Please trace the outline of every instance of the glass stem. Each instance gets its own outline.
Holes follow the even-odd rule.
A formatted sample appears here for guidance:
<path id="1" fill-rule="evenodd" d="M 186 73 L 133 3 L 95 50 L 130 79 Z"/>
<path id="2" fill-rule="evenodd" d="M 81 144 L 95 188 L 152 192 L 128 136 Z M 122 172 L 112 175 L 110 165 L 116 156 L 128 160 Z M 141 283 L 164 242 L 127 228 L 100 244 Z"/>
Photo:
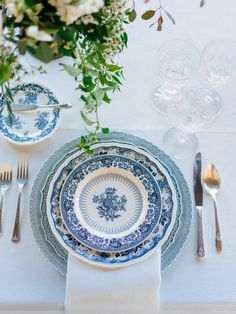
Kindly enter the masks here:
<path id="1" fill-rule="evenodd" d="M 191 135 L 192 134 L 182 131 L 181 131 L 178 136 L 178 142 L 180 145 L 184 145 L 190 137 Z"/>

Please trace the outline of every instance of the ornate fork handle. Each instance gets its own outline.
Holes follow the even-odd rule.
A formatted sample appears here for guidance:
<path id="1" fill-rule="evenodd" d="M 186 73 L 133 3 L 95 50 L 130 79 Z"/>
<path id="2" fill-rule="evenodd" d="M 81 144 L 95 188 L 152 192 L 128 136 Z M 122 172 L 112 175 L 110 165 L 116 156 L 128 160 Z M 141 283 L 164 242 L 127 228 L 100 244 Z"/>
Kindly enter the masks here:
<path id="1" fill-rule="evenodd" d="M 12 242 L 18 242 L 20 239 L 20 212 L 21 200 L 22 188 L 19 188 L 18 200 L 17 205 L 17 209 L 15 218 L 15 222 L 12 236 Z"/>

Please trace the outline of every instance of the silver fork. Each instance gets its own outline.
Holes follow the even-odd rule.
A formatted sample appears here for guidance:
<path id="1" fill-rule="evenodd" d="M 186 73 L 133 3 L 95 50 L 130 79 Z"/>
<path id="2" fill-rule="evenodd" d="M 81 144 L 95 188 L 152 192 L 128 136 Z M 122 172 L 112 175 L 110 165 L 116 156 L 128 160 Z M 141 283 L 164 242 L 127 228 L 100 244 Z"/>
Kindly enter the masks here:
<path id="1" fill-rule="evenodd" d="M 0 203 L 0 236 L 2 233 L 2 215 L 3 201 L 5 193 L 9 188 L 11 184 L 12 180 L 12 165 L 8 166 L 5 165 L 0 168 L 0 188 L 1 192 Z"/>
<path id="2" fill-rule="evenodd" d="M 11 237 L 12 242 L 18 242 L 20 239 L 20 214 L 21 200 L 21 196 L 23 188 L 27 182 L 28 180 L 29 169 L 29 165 L 27 157 L 25 155 L 21 155 L 19 158 L 18 162 L 17 177 L 17 182 L 19 190 L 18 197 L 17 205 L 17 209 L 15 218 L 15 222 L 13 231 L 12 238 Z"/>

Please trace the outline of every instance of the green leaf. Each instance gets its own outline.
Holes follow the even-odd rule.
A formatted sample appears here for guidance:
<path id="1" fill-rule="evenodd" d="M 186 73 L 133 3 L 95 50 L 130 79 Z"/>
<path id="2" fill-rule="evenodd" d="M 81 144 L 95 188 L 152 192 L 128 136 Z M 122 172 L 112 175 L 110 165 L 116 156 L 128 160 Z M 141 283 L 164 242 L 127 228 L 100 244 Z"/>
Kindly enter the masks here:
<path id="1" fill-rule="evenodd" d="M 150 19 L 155 15 L 156 11 L 152 10 L 149 10 L 147 11 L 141 16 L 143 20 L 149 20 Z"/>
<path id="2" fill-rule="evenodd" d="M 106 65 L 106 61 L 101 52 L 99 51 L 97 51 L 97 54 L 99 61 L 102 65 Z"/>
<path id="3" fill-rule="evenodd" d="M 80 144 L 83 145 L 87 144 L 86 143 L 86 139 L 85 136 L 81 136 L 80 140 Z"/>
<path id="4" fill-rule="evenodd" d="M 124 44 L 127 49 L 128 37 L 128 36 L 126 32 L 125 31 L 122 35 L 121 33 L 121 37 L 123 44 L 124 42 Z"/>
<path id="5" fill-rule="evenodd" d="M 8 96 L 12 103 L 13 102 L 14 102 L 13 96 L 11 90 L 11 89 L 6 86 L 5 87 L 6 91 Z"/>
<path id="6" fill-rule="evenodd" d="M 169 19 L 170 19 L 173 24 L 176 24 L 175 20 L 171 14 L 163 8 L 163 10 L 166 14 Z"/>
<path id="7" fill-rule="evenodd" d="M 133 8 L 130 12 L 128 16 L 130 22 L 136 21 L 135 20 L 137 16 L 136 10 Z"/>
<path id="8" fill-rule="evenodd" d="M 84 85 L 91 86 L 89 85 L 93 85 L 93 81 L 91 76 L 85 76 L 84 75 L 83 80 Z"/>
<path id="9" fill-rule="evenodd" d="M 8 64 L 1 66 L 0 64 L 0 85 L 2 86 L 7 82 L 10 80 L 12 73 L 10 64 Z"/>
<path id="10" fill-rule="evenodd" d="M 102 103 L 105 93 L 106 92 L 102 89 L 100 88 L 96 90 L 95 93 L 96 100 L 98 105 L 100 105 Z"/>
<path id="11" fill-rule="evenodd" d="M 111 102 L 111 100 L 108 96 L 107 93 L 105 93 L 103 99 L 104 102 L 109 103 Z"/>
<path id="12" fill-rule="evenodd" d="M 109 71 L 114 72 L 122 69 L 123 68 L 119 66 L 114 64 L 107 64 L 106 66 Z"/>
<path id="13" fill-rule="evenodd" d="M 92 125 L 96 123 L 92 121 L 83 113 L 83 112 L 82 110 L 80 113 L 83 120 L 87 125 Z"/>
<path id="14" fill-rule="evenodd" d="M 53 52 L 50 47 L 48 43 L 44 42 L 40 42 L 38 46 L 38 47 L 34 48 L 36 47 L 27 46 L 27 50 L 35 57 L 40 60 L 46 63 L 49 63 L 53 58 Z"/>
<path id="15" fill-rule="evenodd" d="M 12 126 L 13 118 L 12 120 L 13 116 L 13 113 L 9 102 L 7 100 L 6 102 L 8 113 L 10 125 L 11 128 Z"/>
<path id="16" fill-rule="evenodd" d="M 118 78 L 114 75 L 112 75 L 113 79 L 119 84 L 122 85 L 122 82 L 118 79 L 120 78 Z"/>
<path id="17" fill-rule="evenodd" d="M 92 155 L 93 153 L 92 148 L 91 150 L 90 146 L 85 146 L 84 148 L 85 150 L 88 155 Z"/>
<path id="18" fill-rule="evenodd" d="M 27 47 L 27 41 L 25 40 L 21 40 L 23 41 L 19 41 L 17 46 L 18 46 L 19 53 L 22 55 L 24 55 L 26 53 Z"/>
<path id="19" fill-rule="evenodd" d="M 25 0 L 25 4 L 29 7 L 30 7 L 30 8 L 36 4 L 34 0 Z"/>
<path id="20" fill-rule="evenodd" d="M 60 63 L 60 64 L 63 68 L 63 70 L 65 70 L 69 75 L 73 77 L 77 77 L 81 75 L 81 69 L 79 69 L 69 65 Z"/>
<path id="21" fill-rule="evenodd" d="M 109 132 L 109 128 L 103 128 L 101 129 L 103 134 L 108 134 Z"/>

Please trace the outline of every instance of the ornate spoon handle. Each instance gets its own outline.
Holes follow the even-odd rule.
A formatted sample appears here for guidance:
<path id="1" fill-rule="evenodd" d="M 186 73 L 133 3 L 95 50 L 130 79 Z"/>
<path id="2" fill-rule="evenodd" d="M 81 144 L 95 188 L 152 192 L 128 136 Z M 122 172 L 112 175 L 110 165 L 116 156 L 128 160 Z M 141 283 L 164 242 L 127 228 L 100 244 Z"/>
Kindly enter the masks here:
<path id="1" fill-rule="evenodd" d="M 218 252 L 221 252 L 222 250 L 222 244 L 220 228 L 218 217 L 217 208 L 217 203 L 215 197 L 213 198 L 214 202 L 214 205 L 215 219 L 216 239 L 215 237 L 216 248 Z"/>

